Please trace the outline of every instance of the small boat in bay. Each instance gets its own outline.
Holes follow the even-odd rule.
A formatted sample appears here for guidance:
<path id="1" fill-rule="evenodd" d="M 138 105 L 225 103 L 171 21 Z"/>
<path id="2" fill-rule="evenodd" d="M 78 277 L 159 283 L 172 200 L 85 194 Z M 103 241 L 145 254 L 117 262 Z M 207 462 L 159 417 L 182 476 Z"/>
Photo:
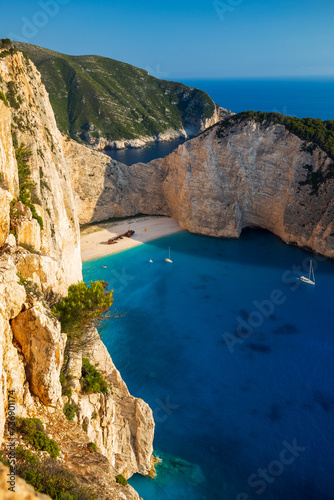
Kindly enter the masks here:
<path id="1" fill-rule="evenodd" d="M 169 246 L 169 258 L 166 258 L 165 261 L 171 263 L 173 263 L 171 259 L 170 248 Z"/>
<path id="2" fill-rule="evenodd" d="M 309 274 L 308 278 L 304 276 L 301 277 L 300 280 L 308 284 L 315 285 L 315 278 L 313 266 L 313 262 L 311 259 L 310 264 Z M 312 280 L 311 278 L 312 276 Z"/>

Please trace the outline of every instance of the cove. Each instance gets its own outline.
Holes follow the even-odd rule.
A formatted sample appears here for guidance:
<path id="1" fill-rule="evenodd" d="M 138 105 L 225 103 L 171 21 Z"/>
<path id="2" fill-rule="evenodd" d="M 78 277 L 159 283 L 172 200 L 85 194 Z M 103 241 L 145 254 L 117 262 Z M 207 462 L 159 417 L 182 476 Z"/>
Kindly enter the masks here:
<path id="1" fill-rule="evenodd" d="M 145 500 L 221 499 L 308 500 L 333 498 L 334 422 L 333 356 L 334 352 L 334 266 L 332 262 L 287 245 L 266 231 L 250 230 L 244 232 L 239 240 L 216 239 L 182 232 L 109 257 L 84 263 L 84 281 L 104 279 L 114 291 L 116 317 L 101 329 L 102 338 L 131 393 L 145 400 L 152 408 L 156 424 L 155 454 L 163 460 L 157 467 L 158 476 L 153 480 L 134 475 L 130 482 Z M 297 278 L 308 271 L 310 257 L 315 265 L 316 287 L 303 284 Z M 165 262 L 170 245 L 173 264 Z M 277 303 L 272 300 L 274 291 L 281 296 Z"/>

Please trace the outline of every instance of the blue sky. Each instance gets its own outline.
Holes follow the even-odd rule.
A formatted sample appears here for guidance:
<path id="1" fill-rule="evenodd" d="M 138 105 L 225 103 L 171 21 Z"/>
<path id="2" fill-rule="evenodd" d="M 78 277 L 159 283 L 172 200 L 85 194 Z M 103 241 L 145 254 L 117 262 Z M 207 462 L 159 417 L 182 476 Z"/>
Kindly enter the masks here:
<path id="1" fill-rule="evenodd" d="M 10 1 L 0 0 L 0 37 L 10 37 L 69 54 L 99 54 L 136 65 L 161 78 L 213 78 L 238 77 L 334 75 L 334 2 L 327 0 L 168 0 L 161 1 L 141 0 L 14 0 Z"/>

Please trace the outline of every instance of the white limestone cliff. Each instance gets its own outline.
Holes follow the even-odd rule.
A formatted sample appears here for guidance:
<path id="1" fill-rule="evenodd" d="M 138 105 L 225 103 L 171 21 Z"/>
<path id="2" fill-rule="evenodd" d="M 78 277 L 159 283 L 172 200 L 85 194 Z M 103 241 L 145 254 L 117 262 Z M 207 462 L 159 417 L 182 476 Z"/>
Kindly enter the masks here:
<path id="1" fill-rule="evenodd" d="M 86 354 L 94 360 L 94 352 L 103 364 L 105 375 L 115 387 L 114 394 L 84 396 L 80 391 L 80 383 L 75 396 L 82 410 L 76 423 L 67 421 L 63 412 L 64 401 L 59 377 L 64 358 L 66 335 L 62 333 L 60 324 L 52 315 L 45 298 L 51 295 L 66 295 L 68 286 L 82 280 L 79 226 L 71 183 L 69 163 L 64 153 L 64 139 L 58 131 L 49 99 L 36 68 L 20 51 L 0 57 L 0 91 L 6 96 L 12 90 L 12 101 L 0 98 L 0 447 L 6 443 L 7 436 L 5 426 L 8 407 L 7 395 L 9 390 L 15 391 L 16 416 L 41 418 L 46 430 L 61 447 L 64 465 L 75 473 L 83 483 L 97 489 L 101 500 L 108 498 L 138 500 L 139 496 L 130 486 L 124 487 L 116 483 L 115 475 L 122 473 L 128 477 L 137 472 L 149 475 L 152 465 L 154 423 L 152 413 L 147 404 L 130 395 L 104 346 L 97 335 L 92 348 L 92 355 Z M 18 200 L 20 196 L 20 174 L 16 154 L 21 144 L 31 151 L 28 161 L 33 198 L 30 208 Z M 3 468 L 0 473 L 0 498 L 11 498 L 2 488 Z M 98 453 L 91 453 L 87 446 L 90 441 L 96 441 Z M 90 418 L 92 422 L 85 431 L 82 427 L 82 418 Z M 28 486 L 26 498 L 35 498 Z M 97 419 L 92 419 L 91 409 L 99 414 Z M 42 218 L 43 224 L 38 221 L 36 215 Z"/>
<path id="2" fill-rule="evenodd" d="M 279 124 L 265 124 L 249 119 L 227 125 L 222 122 L 180 146 L 165 158 L 154 160 L 147 164 L 138 163 L 129 167 L 113 160 L 108 160 L 105 155 L 95 152 L 89 153 L 87 149 L 70 141 L 66 145 L 66 156 L 70 158 L 72 182 L 80 223 L 85 223 L 138 214 L 157 215 L 168 215 L 176 218 L 182 227 L 192 232 L 217 237 L 239 237 L 243 229 L 249 227 L 259 227 L 269 230 L 286 242 L 300 246 L 330 257 L 334 258 L 334 195 L 333 160 L 318 146 L 307 143 Z"/>

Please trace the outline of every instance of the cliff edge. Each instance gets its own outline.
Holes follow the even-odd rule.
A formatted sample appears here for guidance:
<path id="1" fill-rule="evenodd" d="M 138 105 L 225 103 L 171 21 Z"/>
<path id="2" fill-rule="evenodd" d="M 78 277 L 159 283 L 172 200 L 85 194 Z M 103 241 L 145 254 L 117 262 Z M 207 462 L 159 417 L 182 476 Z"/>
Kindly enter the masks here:
<path id="1" fill-rule="evenodd" d="M 309 119 L 305 121 L 294 119 L 297 124 L 294 128 L 277 116 L 262 117 L 254 113 L 244 113 L 226 119 L 197 137 L 186 142 L 165 158 L 154 160 L 148 164 L 135 164 L 129 167 L 108 159 L 100 153 L 86 154 L 84 148 L 70 141 L 65 144 L 66 155 L 71 158 L 72 182 L 80 223 L 84 223 L 137 214 L 166 215 L 176 218 L 182 227 L 192 232 L 217 237 L 227 237 L 238 238 L 245 227 L 259 227 L 269 230 L 288 243 L 297 245 L 330 257 L 334 258 L 334 164 L 330 147 L 326 149 L 326 141 L 315 142 L 318 132 L 327 137 L 327 143 L 332 144 L 332 123 Z"/>
<path id="2" fill-rule="evenodd" d="M 127 388 L 96 331 L 88 352 L 79 351 L 67 359 L 73 378 L 73 404 L 77 411 L 71 422 L 66 419 L 63 409 L 69 398 L 62 395 L 60 373 L 63 365 L 67 337 L 62 331 L 60 323 L 52 313 L 50 305 L 58 297 L 66 295 L 69 285 L 82 281 L 78 216 L 71 184 L 71 169 L 64 152 L 64 140 L 58 130 L 50 103 L 39 73 L 29 58 L 7 42 L 0 47 L 0 447 L 5 454 L 10 437 L 8 419 L 13 410 L 16 417 L 40 419 L 47 435 L 58 444 L 60 451 L 57 463 L 73 473 L 80 483 L 99 493 L 94 498 L 105 499 L 114 498 L 139 500 L 139 495 L 128 485 L 117 484 L 115 477 L 121 473 L 127 479 L 134 473 L 153 474 L 152 461 L 154 426 L 152 411 L 145 402 L 130 395 Z M 84 394 L 81 390 L 82 356 L 88 357 L 93 365 L 97 365 L 112 388 L 105 393 Z M 17 493 L 23 498 L 36 498 L 32 490 L 17 478 Z M 6 470 L 0 465 L 0 498 L 12 498 L 11 493 L 3 489 Z M 17 434 L 19 444 L 32 448 Z M 36 494 L 39 499 L 46 495 Z"/>

